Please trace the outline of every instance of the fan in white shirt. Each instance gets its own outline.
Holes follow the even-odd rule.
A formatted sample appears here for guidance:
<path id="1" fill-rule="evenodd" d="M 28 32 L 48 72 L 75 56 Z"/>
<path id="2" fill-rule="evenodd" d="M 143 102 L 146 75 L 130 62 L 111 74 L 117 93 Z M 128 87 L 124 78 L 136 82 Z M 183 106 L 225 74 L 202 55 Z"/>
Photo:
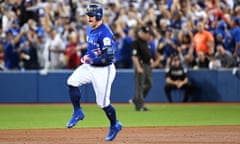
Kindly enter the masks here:
<path id="1" fill-rule="evenodd" d="M 64 42 L 61 38 L 60 34 L 57 34 L 56 30 L 53 28 L 51 28 L 50 32 L 50 36 L 46 44 L 46 49 L 49 50 L 45 52 L 49 53 L 45 55 L 48 56 L 49 65 L 48 68 L 51 69 L 62 69 L 64 66 L 64 60 L 65 46 Z"/>

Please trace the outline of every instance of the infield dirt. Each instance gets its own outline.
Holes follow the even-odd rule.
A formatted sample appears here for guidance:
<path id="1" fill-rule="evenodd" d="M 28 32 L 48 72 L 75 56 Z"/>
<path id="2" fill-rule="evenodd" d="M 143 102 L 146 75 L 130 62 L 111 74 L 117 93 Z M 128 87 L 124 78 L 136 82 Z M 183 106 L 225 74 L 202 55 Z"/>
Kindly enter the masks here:
<path id="1" fill-rule="evenodd" d="M 139 128 L 131 127 L 123 128 L 116 139 L 110 143 L 119 144 L 240 144 L 240 126 L 202 126 L 200 127 L 194 126 L 190 127 L 137 127 Z M 106 128 L 74 128 L 72 129 L 51 129 L 11 130 L 0 130 L 0 144 L 102 144 L 109 143 L 104 141 L 105 136 L 109 130 Z"/>

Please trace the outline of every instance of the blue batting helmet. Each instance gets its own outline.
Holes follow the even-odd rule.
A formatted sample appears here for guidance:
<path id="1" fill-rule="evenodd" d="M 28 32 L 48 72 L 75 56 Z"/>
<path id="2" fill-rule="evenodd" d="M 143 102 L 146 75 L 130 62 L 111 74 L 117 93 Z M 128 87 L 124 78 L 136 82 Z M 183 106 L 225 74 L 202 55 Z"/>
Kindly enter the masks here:
<path id="1" fill-rule="evenodd" d="M 88 16 L 96 16 L 96 20 L 98 21 L 102 19 L 103 13 L 103 8 L 100 6 L 96 4 L 91 4 L 87 6 L 86 13 Z"/>

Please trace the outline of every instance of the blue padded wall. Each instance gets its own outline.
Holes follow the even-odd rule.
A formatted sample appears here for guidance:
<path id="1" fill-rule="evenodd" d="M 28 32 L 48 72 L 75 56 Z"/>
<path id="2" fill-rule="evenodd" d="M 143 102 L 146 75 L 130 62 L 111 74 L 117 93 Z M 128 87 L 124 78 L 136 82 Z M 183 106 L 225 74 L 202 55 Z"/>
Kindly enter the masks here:
<path id="1" fill-rule="evenodd" d="M 17 102 L 24 102 L 28 103 L 37 102 L 37 98 L 36 97 L 38 90 L 37 91 L 38 87 L 36 86 L 37 78 L 37 73 L 35 72 L 3 72 L 5 73 L 0 73 L 0 102 L 8 103 Z"/>
<path id="2" fill-rule="evenodd" d="M 68 94 L 67 80 L 68 76 L 73 72 L 69 70 L 64 71 L 51 71 L 46 75 L 41 75 L 38 71 L 16 72 L 0 72 L 0 103 L 43 103 L 66 102 L 70 102 Z M 240 78 L 233 75 L 231 70 L 189 70 L 189 77 L 194 86 L 191 95 L 191 102 L 240 102 Z M 134 96 L 134 74 L 132 69 L 128 70 L 117 70 L 116 78 L 113 83 L 112 88 L 111 102 L 128 102 L 128 100 Z M 167 100 L 163 89 L 165 82 L 165 71 L 161 70 L 153 70 L 153 86 L 148 95 L 145 102 L 167 102 Z M 95 94 L 93 90 L 92 85 L 88 84 L 80 88 L 82 93 L 82 97 L 81 102 L 95 102 Z M 183 94 L 181 90 L 172 92 L 174 102 L 175 101 L 181 101 Z"/>

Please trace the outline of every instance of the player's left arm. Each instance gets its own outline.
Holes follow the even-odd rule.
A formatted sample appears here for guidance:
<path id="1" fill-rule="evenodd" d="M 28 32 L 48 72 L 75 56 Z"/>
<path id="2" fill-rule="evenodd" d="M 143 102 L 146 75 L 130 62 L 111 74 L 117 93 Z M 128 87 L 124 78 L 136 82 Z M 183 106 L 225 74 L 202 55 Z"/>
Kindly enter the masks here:
<path id="1" fill-rule="evenodd" d="M 101 54 L 99 56 L 100 61 L 103 63 L 109 63 L 114 61 L 115 57 L 116 49 L 114 39 L 109 36 L 104 36 L 101 41 L 100 44 L 102 46 L 101 49 Z"/>

